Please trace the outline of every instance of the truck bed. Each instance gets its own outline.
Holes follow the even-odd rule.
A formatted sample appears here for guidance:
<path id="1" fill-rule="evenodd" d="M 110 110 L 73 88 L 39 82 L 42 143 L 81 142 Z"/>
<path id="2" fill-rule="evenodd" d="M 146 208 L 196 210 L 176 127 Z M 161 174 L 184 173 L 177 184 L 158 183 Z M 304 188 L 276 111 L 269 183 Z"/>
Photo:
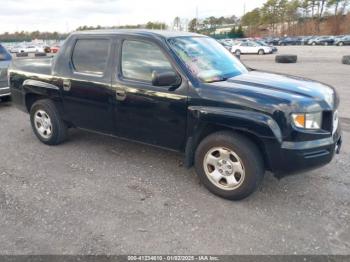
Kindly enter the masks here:
<path id="1" fill-rule="evenodd" d="M 14 71 L 21 71 L 26 73 L 41 74 L 42 74 L 47 76 L 52 74 L 52 64 L 53 58 L 51 57 L 47 57 L 43 58 L 38 58 L 18 59 L 14 59 L 11 64 L 10 69 Z"/>

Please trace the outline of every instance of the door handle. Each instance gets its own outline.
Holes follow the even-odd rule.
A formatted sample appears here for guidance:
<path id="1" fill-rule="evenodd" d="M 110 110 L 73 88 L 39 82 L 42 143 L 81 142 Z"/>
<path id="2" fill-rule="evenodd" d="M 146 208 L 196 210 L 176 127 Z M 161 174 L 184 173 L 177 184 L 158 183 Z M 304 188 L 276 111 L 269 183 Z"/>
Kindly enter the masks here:
<path id="1" fill-rule="evenodd" d="M 116 99 L 119 101 L 124 101 L 126 98 L 126 91 L 122 89 L 117 89 L 116 92 Z"/>
<path id="2" fill-rule="evenodd" d="M 71 81 L 68 79 L 64 79 L 63 82 L 63 87 L 64 91 L 70 91 L 71 87 Z"/>

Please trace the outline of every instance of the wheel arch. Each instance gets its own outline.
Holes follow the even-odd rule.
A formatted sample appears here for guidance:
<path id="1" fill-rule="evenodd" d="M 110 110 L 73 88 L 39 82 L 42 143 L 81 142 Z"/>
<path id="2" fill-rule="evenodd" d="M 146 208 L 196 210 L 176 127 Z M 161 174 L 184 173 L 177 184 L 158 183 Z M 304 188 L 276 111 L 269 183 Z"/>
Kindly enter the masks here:
<path id="1" fill-rule="evenodd" d="M 25 105 L 28 112 L 30 111 L 32 105 L 37 101 L 41 99 L 49 99 L 53 100 L 56 104 L 61 102 L 60 90 L 57 86 L 44 82 L 36 80 L 35 80 L 28 79 L 23 82 L 23 88 L 25 100 Z"/>
<path id="2" fill-rule="evenodd" d="M 192 167 L 194 160 L 194 154 L 196 149 L 202 140 L 209 135 L 219 131 L 228 131 L 239 134 L 247 138 L 257 146 L 263 157 L 266 168 L 269 169 L 270 166 L 267 154 L 268 150 L 266 148 L 270 142 L 277 144 L 281 143 L 282 139 L 282 134 L 276 122 L 270 117 L 260 113 L 250 112 L 243 110 L 227 109 L 220 113 L 218 112 L 212 112 L 216 109 L 210 108 L 205 108 L 192 108 L 192 124 L 189 125 L 191 130 L 188 130 L 188 137 L 185 150 L 185 165 L 188 167 Z"/>

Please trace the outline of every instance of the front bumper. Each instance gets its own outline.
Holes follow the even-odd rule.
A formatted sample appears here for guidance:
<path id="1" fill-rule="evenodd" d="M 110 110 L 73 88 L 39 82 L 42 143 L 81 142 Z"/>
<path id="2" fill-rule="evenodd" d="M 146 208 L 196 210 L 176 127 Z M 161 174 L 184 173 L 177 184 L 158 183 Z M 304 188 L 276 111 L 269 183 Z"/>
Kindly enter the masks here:
<path id="1" fill-rule="evenodd" d="M 334 155 L 340 153 L 342 142 L 342 134 L 341 129 L 339 126 L 337 131 L 330 137 L 323 139 L 300 142 L 284 142 L 280 145 L 279 150 L 274 150 L 274 153 L 270 159 L 270 169 L 277 177 L 281 177 L 298 172 L 304 171 L 317 168 L 327 164 L 333 159 Z"/>

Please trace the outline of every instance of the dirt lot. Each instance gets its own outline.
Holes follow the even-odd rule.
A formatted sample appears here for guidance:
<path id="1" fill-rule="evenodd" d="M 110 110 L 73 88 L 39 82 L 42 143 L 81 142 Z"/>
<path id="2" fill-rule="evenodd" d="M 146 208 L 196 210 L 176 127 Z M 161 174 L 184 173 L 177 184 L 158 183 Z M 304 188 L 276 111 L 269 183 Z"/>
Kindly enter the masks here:
<path id="1" fill-rule="evenodd" d="M 340 64 L 341 54 L 350 54 L 350 47 L 283 47 L 278 53 L 295 53 L 299 55 L 299 64 L 274 64 L 274 56 L 243 56 L 242 60 L 248 65 L 257 68 L 305 76 L 334 85 L 342 97 L 341 114 L 343 118 L 344 142 L 341 155 L 337 156 L 331 164 L 317 170 L 278 180 L 268 173 L 260 190 L 246 200 L 238 202 L 226 201 L 211 194 L 200 184 L 193 170 L 186 170 L 182 165 L 182 157 L 177 154 L 137 144 L 75 130 L 71 131 L 69 141 L 61 146 L 49 147 L 42 144 L 33 136 L 27 115 L 17 110 L 8 103 L 0 104 L 0 248 L 2 254 L 192 254 L 350 254 L 350 160 L 350 98 L 350 67 Z"/>

